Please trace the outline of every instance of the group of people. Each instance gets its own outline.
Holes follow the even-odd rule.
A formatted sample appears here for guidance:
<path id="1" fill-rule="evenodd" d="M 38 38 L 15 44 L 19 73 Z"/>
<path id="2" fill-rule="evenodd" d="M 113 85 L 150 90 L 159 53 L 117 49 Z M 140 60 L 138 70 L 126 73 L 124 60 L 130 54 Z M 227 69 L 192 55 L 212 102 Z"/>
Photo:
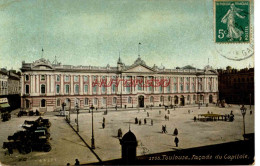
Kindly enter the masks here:
<path id="1" fill-rule="evenodd" d="M 137 124 L 141 125 L 142 123 L 141 119 L 138 120 L 137 116 L 135 119 L 135 124 Z M 144 119 L 144 123 L 146 126 L 147 122 L 147 119 L 145 117 Z M 151 124 L 153 127 L 153 120 L 151 118 Z"/>

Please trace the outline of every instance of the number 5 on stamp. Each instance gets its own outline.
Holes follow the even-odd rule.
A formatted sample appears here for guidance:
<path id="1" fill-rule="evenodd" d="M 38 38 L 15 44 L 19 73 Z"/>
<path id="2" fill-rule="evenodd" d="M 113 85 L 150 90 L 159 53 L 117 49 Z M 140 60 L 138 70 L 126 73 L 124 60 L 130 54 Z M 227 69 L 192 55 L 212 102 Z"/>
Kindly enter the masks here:
<path id="1" fill-rule="evenodd" d="M 214 0 L 214 21 L 215 31 L 214 36 L 216 44 L 217 43 L 249 43 L 250 41 L 250 0 L 235 0 L 231 1 L 227 0 Z"/>

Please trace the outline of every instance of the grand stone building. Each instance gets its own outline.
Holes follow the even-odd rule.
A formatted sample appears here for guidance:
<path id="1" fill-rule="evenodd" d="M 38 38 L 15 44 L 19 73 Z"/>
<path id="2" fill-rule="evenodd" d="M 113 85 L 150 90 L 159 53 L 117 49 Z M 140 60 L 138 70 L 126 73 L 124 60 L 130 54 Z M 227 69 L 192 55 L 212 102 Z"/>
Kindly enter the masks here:
<path id="1" fill-rule="evenodd" d="M 225 100 L 227 103 L 232 104 L 254 104 L 254 68 L 245 68 L 240 70 L 231 68 L 229 65 L 225 70 L 221 69 L 218 70 L 219 78 L 218 77 L 219 85 L 219 99 L 221 100 Z"/>
<path id="2" fill-rule="evenodd" d="M 27 109 L 38 109 L 42 111 L 52 111 L 56 109 L 61 109 L 63 101 L 66 105 L 66 108 L 74 108 L 77 102 L 81 109 L 87 109 L 92 105 L 99 108 L 141 107 L 165 105 L 186 105 L 200 103 L 213 103 L 217 101 L 218 95 L 218 78 L 217 71 L 208 65 L 203 69 L 198 69 L 188 66 L 181 68 L 171 69 L 167 69 L 163 66 L 159 67 L 155 65 L 152 67 L 148 66 L 139 56 L 132 65 L 126 66 L 119 57 L 116 67 L 112 67 L 108 65 L 104 67 L 88 66 L 79 66 L 63 65 L 59 63 L 54 64 L 49 61 L 44 59 L 40 59 L 32 63 L 22 63 L 21 90 L 21 107 Z"/>

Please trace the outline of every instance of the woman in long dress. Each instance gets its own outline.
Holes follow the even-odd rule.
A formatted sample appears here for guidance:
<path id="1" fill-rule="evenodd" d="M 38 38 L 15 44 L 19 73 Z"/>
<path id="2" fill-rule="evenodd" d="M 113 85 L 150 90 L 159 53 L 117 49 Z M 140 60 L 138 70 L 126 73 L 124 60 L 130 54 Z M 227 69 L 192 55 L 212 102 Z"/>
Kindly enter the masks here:
<path id="1" fill-rule="evenodd" d="M 236 27 L 235 17 L 237 16 L 238 17 L 242 19 L 246 18 L 244 17 L 246 16 L 242 16 L 237 12 L 243 11 L 243 10 L 236 7 L 234 3 L 233 2 L 230 6 L 230 8 L 226 14 L 222 19 L 221 22 L 225 24 L 227 23 L 227 27 L 228 31 L 227 37 L 231 39 L 229 40 L 232 41 L 235 39 L 239 39 L 240 41 L 242 40 L 242 36 L 244 32 Z"/>

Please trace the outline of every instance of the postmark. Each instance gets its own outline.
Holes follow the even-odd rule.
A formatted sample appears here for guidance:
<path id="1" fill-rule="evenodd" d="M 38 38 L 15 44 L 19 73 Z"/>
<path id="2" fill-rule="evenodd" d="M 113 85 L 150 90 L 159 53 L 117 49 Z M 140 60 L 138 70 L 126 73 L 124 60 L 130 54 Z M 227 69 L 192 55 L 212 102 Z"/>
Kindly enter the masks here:
<path id="1" fill-rule="evenodd" d="M 215 42 L 218 43 L 249 43 L 251 35 L 250 36 L 251 31 L 250 26 L 250 0 L 214 0 L 214 34 Z"/>

